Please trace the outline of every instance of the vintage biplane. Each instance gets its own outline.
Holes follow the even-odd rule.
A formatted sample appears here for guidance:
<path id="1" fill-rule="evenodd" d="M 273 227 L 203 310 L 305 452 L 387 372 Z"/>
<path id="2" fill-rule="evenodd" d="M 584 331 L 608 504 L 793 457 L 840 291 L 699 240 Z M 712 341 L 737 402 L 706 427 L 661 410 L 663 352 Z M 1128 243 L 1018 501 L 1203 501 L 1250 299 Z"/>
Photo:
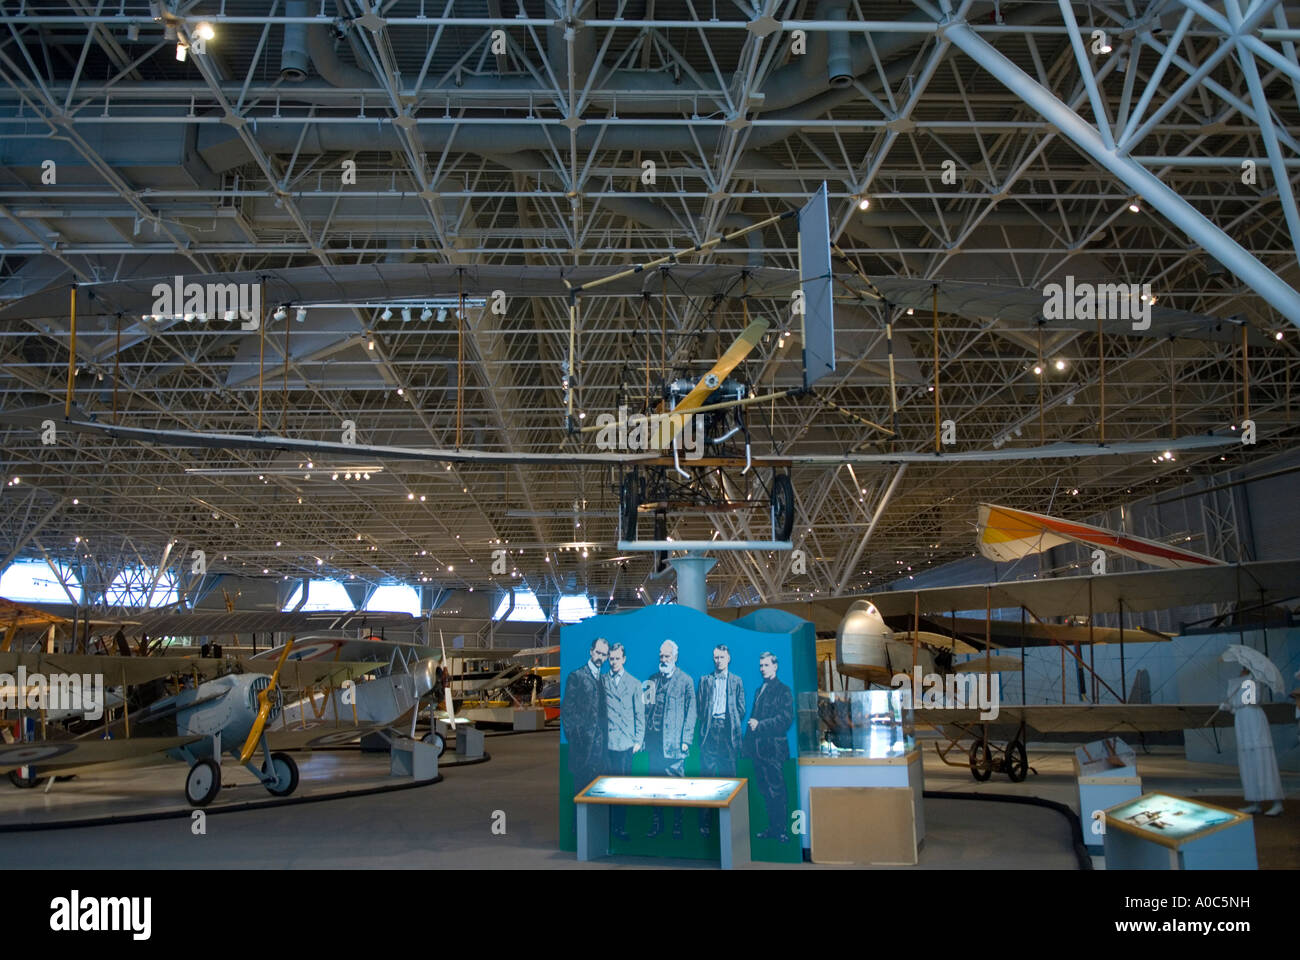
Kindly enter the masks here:
<path id="1" fill-rule="evenodd" d="M 1047 736 L 1131 733 L 1141 740 L 1144 734 L 1231 726 L 1234 719 L 1215 704 L 1130 702 L 1123 649 L 1129 644 L 1172 641 L 1172 635 L 1126 626 L 1125 615 L 1204 604 L 1232 604 L 1235 617 L 1300 598 L 1300 560 L 1190 566 L 1137 572 L 1012 581 L 825 598 L 795 603 L 769 604 L 813 621 L 821 632 L 840 627 L 851 614 L 861 622 L 864 602 L 875 610 L 879 646 L 856 641 L 838 648 L 854 662 L 837 662 L 838 671 L 886 687 L 894 674 L 935 663 L 925 645 L 945 650 L 940 638 L 947 635 L 956 654 L 969 647 L 976 654 L 960 667 L 999 673 L 1001 660 L 1022 660 L 1026 647 L 1056 647 L 1061 656 L 1061 703 L 1024 704 L 1023 669 L 1020 704 L 1002 703 L 995 722 L 980 721 L 978 709 L 918 709 L 916 722 L 934 726 L 946 739 L 934 746 L 945 763 L 968 767 L 976 780 L 985 780 L 998 771 L 1018 782 L 1030 772 L 1026 747 L 1030 733 Z M 1094 647 L 1117 643 L 1121 650 L 1119 688 L 1115 689 L 1095 669 Z M 1261 704 L 1271 723 L 1292 723 L 1295 709 L 1291 702 Z M 727 607 L 709 611 L 729 620 L 747 614 L 753 607 Z M 1099 612 L 1118 614 L 1119 627 L 1102 627 L 1093 622 Z M 1066 687 L 1069 671 L 1085 678 L 1073 696 Z M 984 610 L 985 617 L 957 616 L 956 612 Z M 1014 619 L 993 616 L 994 611 L 1018 613 Z M 1051 623 L 1052 618 L 1073 618 L 1073 623 Z M 959 763 L 949 759 L 955 753 L 964 757 Z"/>

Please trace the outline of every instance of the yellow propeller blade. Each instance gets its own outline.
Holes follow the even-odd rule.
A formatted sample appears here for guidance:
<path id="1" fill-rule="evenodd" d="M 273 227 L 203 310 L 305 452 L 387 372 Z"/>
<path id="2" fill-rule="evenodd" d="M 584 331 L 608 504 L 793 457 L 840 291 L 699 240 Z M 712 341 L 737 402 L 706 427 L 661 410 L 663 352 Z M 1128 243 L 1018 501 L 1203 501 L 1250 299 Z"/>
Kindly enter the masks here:
<path id="1" fill-rule="evenodd" d="M 771 325 L 768 320 L 758 319 L 749 324 L 736 340 L 722 355 L 712 368 L 699 380 L 694 388 L 666 416 L 662 429 L 662 447 L 670 447 L 684 424 L 684 415 L 703 405 L 705 401 L 758 344 Z"/>
<path id="2" fill-rule="evenodd" d="M 258 693 L 259 710 L 241 751 L 240 762 L 247 763 L 258 745 L 268 718 L 272 708 L 272 697 L 277 687 L 279 674 L 294 644 L 294 638 L 291 637 L 281 654 L 268 686 Z"/>

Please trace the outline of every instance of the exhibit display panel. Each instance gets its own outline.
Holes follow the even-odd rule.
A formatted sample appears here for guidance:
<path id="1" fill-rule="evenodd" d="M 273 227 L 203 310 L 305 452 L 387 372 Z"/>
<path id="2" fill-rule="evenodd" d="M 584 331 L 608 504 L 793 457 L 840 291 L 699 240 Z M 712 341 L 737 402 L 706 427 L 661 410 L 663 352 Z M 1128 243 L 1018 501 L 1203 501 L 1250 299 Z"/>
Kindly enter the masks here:
<path id="1" fill-rule="evenodd" d="M 817 689 L 814 625 L 782 610 L 760 610 L 729 624 L 682 605 L 664 604 L 618 614 L 596 616 L 562 628 L 560 653 L 562 684 L 559 808 L 560 849 L 578 850 L 578 819 L 573 798 L 600 776 L 624 778 L 669 777 L 680 783 L 711 778 L 747 781 L 747 826 L 754 860 L 797 862 L 802 859 L 800 841 L 793 828 L 798 799 L 796 705 L 799 694 Z M 687 801 L 671 798 L 659 805 L 614 803 L 609 810 L 609 853 L 719 860 L 721 821 L 716 809 L 682 809 Z"/>
<path id="2" fill-rule="evenodd" d="M 637 803 L 651 803 L 657 801 L 671 801 L 679 805 L 725 806 L 744 783 L 739 779 L 694 779 L 602 776 L 576 796 L 575 800 L 580 801 L 587 798 Z"/>
<path id="3" fill-rule="evenodd" d="M 1107 869 L 1257 869 L 1257 861 L 1252 817 L 1220 806 L 1160 793 L 1148 793 L 1106 811 L 1105 853 Z"/>
<path id="4" fill-rule="evenodd" d="M 1078 790 L 1081 834 L 1084 844 L 1095 854 L 1101 854 L 1104 843 L 1104 815 L 1106 810 L 1142 795 L 1141 780 L 1137 773 L 1135 752 L 1122 739 L 1111 737 L 1085 744 L 1075 749 L 1073 759 Z"/>
<path id="5" fill-rule="evenodd" d="M 799 756 L 835 756 L 880 759 L 902 756 L 915 747 L 915 724 L 910 689 L 826 692 L 810 691 L 799 695 Z"/>
<path id="6" fill-rule="evenodd" d="M 817 863 L 916 863 L 917 849 L 924 838 L 923 771 L 916 739 L 912 697 L 910 689 L 804 692 L 799 698 L 799 750 L 798 767 L 800 808 L 809 814 L 803 844 Z M 886 823 L 891 842 L 883 844 L 880 830 L 865 827 L 872 817 L 882 818 L 876 826 Z"/>

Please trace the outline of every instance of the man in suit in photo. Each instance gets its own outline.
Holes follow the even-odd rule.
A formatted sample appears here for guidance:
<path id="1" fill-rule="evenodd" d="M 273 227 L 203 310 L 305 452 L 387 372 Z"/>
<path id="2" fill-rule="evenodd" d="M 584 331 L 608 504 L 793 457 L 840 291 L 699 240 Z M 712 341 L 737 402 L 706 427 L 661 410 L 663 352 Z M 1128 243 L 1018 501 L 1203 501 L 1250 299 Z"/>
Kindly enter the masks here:
<path id="1" fill-rule="evenodd" d="M 626 652 L 623 643 L 614 643 L 610 648 L 608 663 L 611 670 L 602 677 L 607 718 L 605 774 L 626 776 L 630 774 L 633 755 L 644 749 L 645 731 L 645 710 L 640 682 L 625 670 Z M 626 806 L 615 804 L 610 811 L 611 832 L 620 839 L 628 840 L 625 828 Z"/>
<path id="2" fill-rule="evenodd" d="M 700 726 L 701 776 L 735 777 L 744 728 L 745 698 L 742 679 L 729 670 L 730 654 L 726 645 L 720 644 L 713 649 L 714 672 L 701 678 L 699 685 L 697 708 Z M 706 837 L 710 835 L 713 810 L 699 809 L 698 816 L 700 834 Z"/>
<path id="3" fill-rule="evenodd" d="M 789 753 L 786 733 L 794 721 L 794 701 L 791 689 L 777 678 L 778 660 L 770 651 L 760 655 L 759 668 L 764 681 L 756 694 L 745 738 L 745 754 L 752 758 L 759 789 L 764 798 L 768 816 L 768 828 L 756 835 L 761 839 L 776 839 L 784 843 L 790 839 L 786 831 L 788 820 L 784 766 Z"/>
<path id="4" fill-rule="evenodd" d="M 658 674 L 645 683 L 646 729 L 646 744 L 650 776 L 684 777 L 684 763 L 693 740 L 696 720 L 695 686 L 692 678 L 677 667 L 678 647 L 672 640 L 665 640 L 660 648 Z M 646 838 L 654 838 L 663 832 L 662 808 L 652 807 L 652 826 Z M 674 810 L 673 837 L 680 840 L 682 833 L 682 807 Z"/>
<path id="5" fill-rule="evenodd" d="M 573 790 L 575 794 L 584 789 L 605 767 L 606 715 L 604 688 L 600 671 L 610 652 L 607 639 L 597 638 L 591 643 L 588 661 L 567 676 L 561 710 L 561 721 L 568 744 L 568 767 L 573 776 Z"/>

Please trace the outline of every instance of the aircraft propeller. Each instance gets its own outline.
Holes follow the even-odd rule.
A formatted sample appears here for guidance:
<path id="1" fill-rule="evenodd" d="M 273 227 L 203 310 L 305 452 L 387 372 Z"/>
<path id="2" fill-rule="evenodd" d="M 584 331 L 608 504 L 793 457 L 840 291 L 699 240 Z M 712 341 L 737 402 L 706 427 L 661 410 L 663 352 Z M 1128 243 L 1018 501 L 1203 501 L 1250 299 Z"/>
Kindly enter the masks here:
<path id="1" fill-rule="evenodd" d="M 261 738 L 267 720 L 272 709 L 272 697 L 276 691 L 280 672 L 293 646 L 295 638 L 291 637 L 282 652 L 267 687 L 258 692 L 259 710 L 240 753 L 240 762 L 246 764 L 255 750 Z"/>

